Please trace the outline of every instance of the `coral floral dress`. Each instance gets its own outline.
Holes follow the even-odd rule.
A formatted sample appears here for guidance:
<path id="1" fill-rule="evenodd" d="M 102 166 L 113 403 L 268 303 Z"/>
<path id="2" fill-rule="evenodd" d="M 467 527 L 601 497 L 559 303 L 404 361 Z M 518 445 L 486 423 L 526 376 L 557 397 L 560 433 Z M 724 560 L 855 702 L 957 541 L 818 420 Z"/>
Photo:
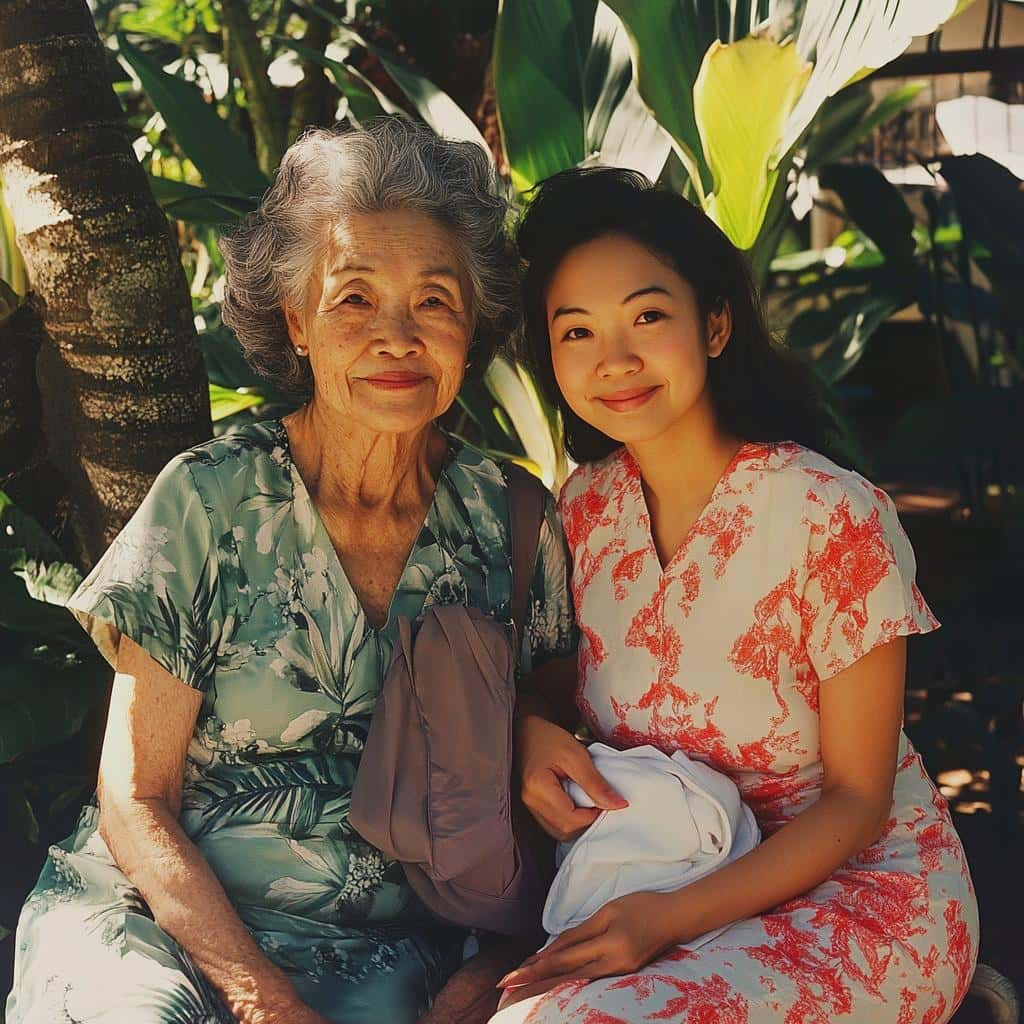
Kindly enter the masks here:
<path id="1" fill-rule="evenodd" d="M 594 736 L 621 749 L 646 744 L 702 759 L 734 780 L 768 836 L 819 798 L 823 776 L 819 744 L 819 688 L 875 647 L 899 636 L 928 632 L 938 626 L 914 581 L 915 559 L 889 496 L 861 477 L 796 443 L 741 446 L 674 558 L 662 569 L 655 548 L 637 464 L 625 449 L 576 471 L 562 491 L 560 508 L 574 562 L 573 589 L 581 635 L 578 703 Z M 677 949 L 632 976 L 564 984 L 535 1001 L 524 1018 L 531 1023 L 607 1024 L 642 1021 L 813 1024 L 846 1020 L 874 1024 L 939 1024 L 949 1019 L 968 988 L 977 953 L 979 919 L 969 871 L 945 801 L 932 784 L 906 736 L 901 733 L 892 813 L 880 838 L 815 889 L 753 919 L 739 921 L 695 953 Z"/>

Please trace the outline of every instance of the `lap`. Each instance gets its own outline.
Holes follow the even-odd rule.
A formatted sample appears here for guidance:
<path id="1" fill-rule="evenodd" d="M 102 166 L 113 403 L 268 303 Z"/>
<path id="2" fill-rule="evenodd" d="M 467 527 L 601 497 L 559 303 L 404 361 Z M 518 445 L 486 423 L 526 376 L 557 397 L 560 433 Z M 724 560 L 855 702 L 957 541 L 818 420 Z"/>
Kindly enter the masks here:
<path id="1" fill-rule="evenodd" d="M 950 1018 L 963 994 L 972 963 L 970 946 L 958 938 L 963 929 L 940 910 L 911 925 L 902 940 L 876 918 L 831 899 L 796 901 L 778 911 L 737 923 L 697 950 L 674 949 L 642 970 L 628 976 L 566 983 L 541 996 L 502 1009 L 492 1019 L 492 1024 L 630 1024 L 660 1020 L 682 1024 L 792 1024 L 824 1024 L 837 1019 L 863 1024 L 913 1024 L 926 1020 L 937 1024 Z"/>
<path id="2" fill-rule="evenodd" d="M 234 1024 L 234 1018 L 184 950 L 156 924 L 136 888 L 115 865 L 95 830 L 81 829 L 90 822 L 86 813 L 77 833 L 51 851 L 36 887 L 23 908 L 17 931 L 14 985 L 7 1006 L 7 1024 L 49 1024 L 63 1019 L 84 1024 Z M 461 959 L 461 936 L 451 933 L 438 942 L 433 935 L 415 936 L 396 934 L 380 928 L 345 928 L 313 922 L 299 922 L 287 915 L 254 921 L 241 909 L 243 919 L 267 956 L 287 973 L 303 1000 L 330 1020 L 361 1024 L 386 1020 L 399 1024 L 414 1024 Z"/>

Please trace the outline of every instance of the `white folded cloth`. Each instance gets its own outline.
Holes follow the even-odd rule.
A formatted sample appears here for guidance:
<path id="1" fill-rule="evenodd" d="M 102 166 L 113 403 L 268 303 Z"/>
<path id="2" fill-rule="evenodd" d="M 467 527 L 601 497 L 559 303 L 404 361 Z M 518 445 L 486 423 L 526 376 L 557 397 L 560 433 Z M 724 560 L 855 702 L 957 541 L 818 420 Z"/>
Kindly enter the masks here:
<path id="1" fill-rule="evenodd" d="M 728 777 L 678 751 L 670 757 L 650 745 L 621 751 L 596 742 L 587 748 L 596 769 L 629 804 L 627 808 L 603 812 L 579 838 L 559 845 L 557 855 L 558 869 L 543 910 L 543 925 L 550 939 L 584 922 L 608 902 L 620 896 L 641 891 L 668 892 L 680 889 L 757 847 L 761 835 L 751 810 L 742 801 L 737 787 Z M 566 791 L 577 806 L 594 807 L 594 803 L 578 785 L 567 780 Z M 723 927 L 685 944 L 692 950 L 724 931 Z"/>

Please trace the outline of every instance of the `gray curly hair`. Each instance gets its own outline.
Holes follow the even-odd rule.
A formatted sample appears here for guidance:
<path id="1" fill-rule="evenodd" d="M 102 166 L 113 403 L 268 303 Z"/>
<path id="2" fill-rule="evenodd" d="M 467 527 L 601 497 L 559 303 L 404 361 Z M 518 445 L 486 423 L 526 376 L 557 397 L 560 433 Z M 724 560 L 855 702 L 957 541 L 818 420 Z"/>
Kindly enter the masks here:
<path id="1" fill-rule="evenodd" d="M 313 384 L 309 360 L 297 357 L 289 338 L 283 307 L 302 308 L 309 279 L 324 256 L 332 229 L 350 214 L 407 209 L 425 213 L 452 230 L 463 250 L 465 269 L 471 283 L 475 332 L 470 348 L 471 371 L 482 374 L 496 352 L 504 346 L 519 324 L 517 261 L 505 228 L 511 203 L 485 152 L 475 143 L 444 140 L 425 125 L 399 116 L 368 121 L 363 128 L 315 128 L 307 131 L 285 152 L 274 182 L 255 211 L 218 240 L 226 265 L 223 321 L 235 331 L 250 367 L 282 390 L 308 396 Z"/>

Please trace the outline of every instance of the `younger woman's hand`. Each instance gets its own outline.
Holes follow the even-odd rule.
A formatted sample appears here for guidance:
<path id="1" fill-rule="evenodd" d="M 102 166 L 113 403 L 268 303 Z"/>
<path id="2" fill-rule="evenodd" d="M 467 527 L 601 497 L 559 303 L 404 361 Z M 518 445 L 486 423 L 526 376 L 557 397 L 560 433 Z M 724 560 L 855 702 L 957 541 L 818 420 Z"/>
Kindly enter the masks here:
<path id="1" fill-rule="evenodd" d="M 575 739 L 570 733 L 538 714 L 526 714 L 515 721 L 514 753 L 520 779 L 523 802 L 543 829 L 556 840 L 564 841 L 577 837 L 605 810 L 625 808 L 628 804 L 595 769 L 585 746 Z M 561 785 L 566 778 L 575 781 L 595 803 L 595 808 L 577 808 Z"/>
<path id="2" fill-rule="evenodd" d="M 561 983 L 576 979 L 592 979 L 633 973 L 650 963 L 670 947 L 685 939 L 680 936 L 674 905 L 667 897 L 675 894 L 649 893 L 644 892 L 626 895 L 610 902 L 584 923 L 563 933 L 548 947 L 524 961 L 521 966 L 504 977 L 498 985 L 507 989 L 502 1006 L 541 994 Z"/>

